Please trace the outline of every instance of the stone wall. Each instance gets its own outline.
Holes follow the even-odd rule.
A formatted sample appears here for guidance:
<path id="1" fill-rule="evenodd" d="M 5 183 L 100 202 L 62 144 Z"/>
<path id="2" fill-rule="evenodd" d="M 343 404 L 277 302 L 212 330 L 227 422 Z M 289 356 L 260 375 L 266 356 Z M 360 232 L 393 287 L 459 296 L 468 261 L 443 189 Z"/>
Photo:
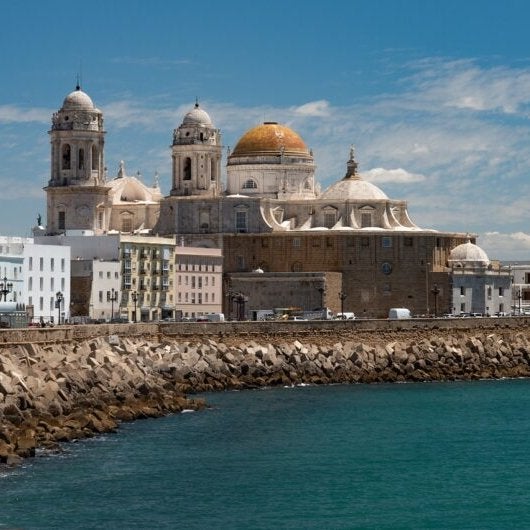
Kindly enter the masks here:
<path id="1" fill-rule="evenodd" d="M 58 443 L 115 429 L 121 421 L 203 407 L 203 401 L 186 399 L 185 394 L 224 389 L 239 389 L 280 385 L 422 381 L 530 376 L 530 333 L 525 319 L 483 319 L 482 325 L 450 326 L 444 321 L 363 322 L 353 326 L 347 322 L 309 324 L 304 322 L 164 325 L 123 325 L 77 326 L 0 332 L 0 462 L 12 464 L 27 456 L 33 456 L 38 448 L 58 449 Z"/>

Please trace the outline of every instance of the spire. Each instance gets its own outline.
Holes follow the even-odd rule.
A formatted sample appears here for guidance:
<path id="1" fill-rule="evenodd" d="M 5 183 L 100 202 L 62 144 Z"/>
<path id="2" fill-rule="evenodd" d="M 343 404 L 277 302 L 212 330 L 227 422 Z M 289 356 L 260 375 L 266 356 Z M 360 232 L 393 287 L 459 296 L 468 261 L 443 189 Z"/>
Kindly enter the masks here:
<path id="1" fill-rule="evenodd" d="M 199 103 L 197 95 L 196 97 L 195 108 L 199 108 Z"/>
<path id="2" fill-rule="evenodd" d="M 347 170 L 346 174 L 344 178 L 356 179 L 360 179 L 360 177 L 357 173 L 358 164 L 355 160 L 355 149 L 352 143 L 350 147 L 350 155 L 349 159 L 347 163 Z"/>

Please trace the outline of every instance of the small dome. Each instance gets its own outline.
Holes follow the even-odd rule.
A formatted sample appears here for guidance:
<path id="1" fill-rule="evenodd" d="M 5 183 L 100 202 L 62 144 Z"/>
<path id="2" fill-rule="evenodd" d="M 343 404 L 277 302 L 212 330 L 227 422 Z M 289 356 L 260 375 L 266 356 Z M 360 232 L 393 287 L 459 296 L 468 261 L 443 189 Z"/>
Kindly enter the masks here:
<path id="1" fill-rule="evenodd" d="M 90 97 L 78 87 L 74 91 L 67 95 L 64 100 L 62 108 L 66 110 L 94 110 L 95 108 L 94 104 Z"/>
<path id="2" fill-rule="evenodd" d="M 335 200 L 364 200 L 368 201 L 373 200 L 388 200 L 387 195 L 379 188 L 371 183 L 359 178 L 344 178 L 331 186 L 318 197 L 322 199 Z"/>
<path id="3" fill-rule="evenodd" d="M 230 157 L 245 156 L 272 156 L 276 155 L 312 157 L 307 147 L 302 139 L 298 134 L 288 127 L 279 124 L 275 122 L 266 122 L 263 124 L 255 127 L 245 133 L 238 142 Z"/>
<path id="4" fill-rule="evenodd" d="M 448 261 L 450 264 L 464 266 L 485 266 L 489 265 L 490 261 L 485 251 L 481 248 L 468 240 L 468 242 L 459 245 L 451 251 Z"/>
<path id="5" fill-rule="evenodd" d="M 195 125 L 212 126 L 211 118 L 207 112 L 200 108 L 198 103 L 196 103 L 194 108 L 189 112 L 185 116 L 183 120 L 183 125 Z"/>

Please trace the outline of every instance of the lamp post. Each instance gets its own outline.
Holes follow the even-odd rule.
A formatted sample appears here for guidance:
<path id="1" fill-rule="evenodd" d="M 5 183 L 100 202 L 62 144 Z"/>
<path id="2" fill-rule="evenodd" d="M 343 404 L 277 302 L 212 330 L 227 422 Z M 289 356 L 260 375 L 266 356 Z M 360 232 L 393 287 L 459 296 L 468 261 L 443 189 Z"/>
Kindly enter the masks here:
<path id="1" fill-rule="evenodd" d="M 117 290 L 116 292 L 114 288 L 111 289 L 111 294 L 109 298 L 111 302 L 111 322 L 114 318 L 114 302 L 118 301 L 117 300 L 118 295 Z"/>
<path id="2" fill-rule="evenodd" d="M 518 297 L 518 311 L 519 317 L 521 314 L 521 307 L 522 293 L 522 289 L 520 288 L 518 292 L 517 299 Z"/>
<path id="3" fill-rule="evenodd" d="M 347 297 L 347 294 L 341 291 L 339 294 L 339 298 L 341 302 L 341 318 L 344 319 L 344 301 Z"/>
<path id="4" fill-rule="evenodd" d="M 64 296 L 63 295 L 60 291 L 56 293 L 56 300 L 55 304 L 58 311 L 58 315 L 57 322 L 59 326 L 61 324 L 61 320 L 60 316 L 61 312 L 61 304 L 63 300 Z"/>
<path id="5" fill-rule="evenodd" d="M 435 319 L 437 317 L 437 313 L 438 307 L 437 302 L 438 298 L 437 298 L 440 292 L 440 290 L 437 285 L 438 284 L 434 284 L 433 288 L 431 290 L 432 295 L 433 293 L 434 301 L 434 315 Z"/>
<path id="6" fill-rule="evenodd" d="M 0 300 L 2 294 L 4 297 L 4 301 L 6 301 L 7 294 L 11 293 L 13 288 L 13 284 L 12 283 L 7 281 L 7 277 L 4 277 L 2 281 L 0 283 Z"/>
<path id="7" fill-rule="evenodd" d="M 326 293 L 325 287 L 321 286 L 322 287 L 317 287 L 317 290 L 320 294 L 320 309 L 324 309 L 324 297 L 325 291 Z"/>
<path id="8" fill-rule="evenodd" d="M 137 291 L 132 291 L 131 293 L 131 297 L 134 303 L 134 321 L 136 324 L 137 320 L 137 305 L 138 295 Z"/>

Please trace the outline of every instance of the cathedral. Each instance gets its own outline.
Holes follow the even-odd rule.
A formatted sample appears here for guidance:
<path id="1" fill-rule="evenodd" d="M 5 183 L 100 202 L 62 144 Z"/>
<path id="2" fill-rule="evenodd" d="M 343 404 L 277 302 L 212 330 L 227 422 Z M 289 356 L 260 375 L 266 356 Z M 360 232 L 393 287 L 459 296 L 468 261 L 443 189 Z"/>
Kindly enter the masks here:
<path id="1" fill-rule="evenodd" d="M 265 122 L 244 133 L 226 159 L 226 184 L 221 181 L 222 154 L 221 133 L 207 112 L 196 103 L 173 132 L 171 151 L 171 188 L 168 196 L 163 197 L 157 181 L 151 188 L 133 176 L 127 176 L 123 162 L 116 177 L 108 180 L 105 168 L 103 114 L 78 86 L 64 101 L 60 110 L 53 116 L 51 132 L 51 177 L 45 189 L 47 196 L 47 222 L 45 230 L 48 235 L 76 232 L 103 235 L 110 233 L 176 235 L 186 245 L 221 249 L 223 254 L 224 284 L 226 293 L 234 291 L 242 278 L 254 274 L 252 282 L 266 282 L 267 274 L 283 274 L 303 281 L 304 274 L 322 272 L 322 285 L 314 285 L 314 292 L 326 293 L 321 303 L 337 309 L 340 298 L 342 309 L 367 317 L 386 316 L 390 307 L 408 307 L 414 314 L 430 313 L 434 302 L 445 310 L 451 305 L 450 253 L 453 248 L 468 241 L 469 234 L 442 232 L 418 227 L 409 217 L 406 201 L 391 199 L 379 188 L 361 177 L 352 147 L 346 160 L 344 177 L 322 192 L 316 178 L 316 166 L 312 151 L 297 132 L 277 122 Z M 333 273 L 340 281 L 325 285 L 325 273 Z M 251 306 L 252 300 L 250 291 L 246 295 Z"/>

